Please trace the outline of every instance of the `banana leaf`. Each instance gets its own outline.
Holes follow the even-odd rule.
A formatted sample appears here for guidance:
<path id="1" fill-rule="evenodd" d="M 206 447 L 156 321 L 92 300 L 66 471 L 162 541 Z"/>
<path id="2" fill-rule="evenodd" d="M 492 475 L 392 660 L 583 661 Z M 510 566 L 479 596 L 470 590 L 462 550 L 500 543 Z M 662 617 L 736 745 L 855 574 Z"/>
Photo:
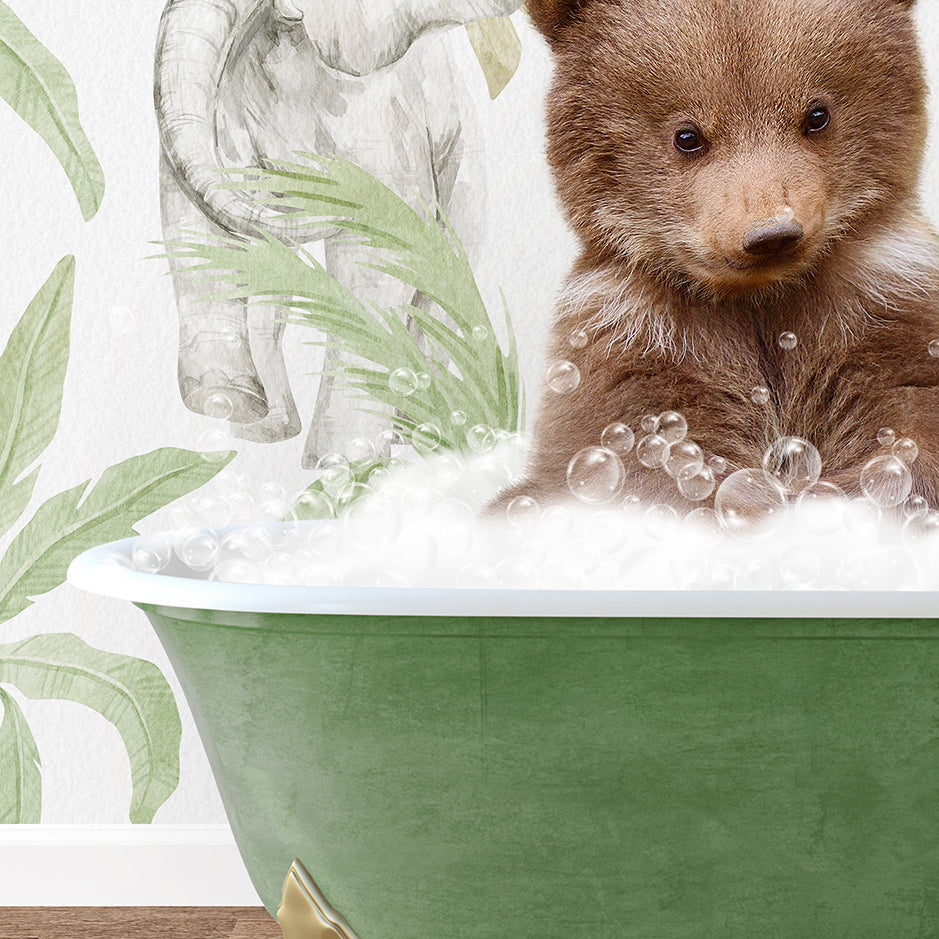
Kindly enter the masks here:
<path id="1" fill-rule="evenodd" d="M 41 821 L 41 779 L 40 758 L 37 746 L 20 707 L 8 692 L 0 687 L 0 705 L 3 711 L 0 726 L 0 824 L 35 824 Z"/>

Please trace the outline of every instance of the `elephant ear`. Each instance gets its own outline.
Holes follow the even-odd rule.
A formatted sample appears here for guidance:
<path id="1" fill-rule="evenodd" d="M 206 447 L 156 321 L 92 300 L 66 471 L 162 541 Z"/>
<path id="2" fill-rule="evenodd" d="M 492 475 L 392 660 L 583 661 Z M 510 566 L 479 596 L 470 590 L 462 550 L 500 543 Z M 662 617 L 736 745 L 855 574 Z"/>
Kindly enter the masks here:
<path id="1" fill-rule="evenodd" d="M 534 26 L 552 43 L 557 41 L 566 27 L 587 7 L 589 0 L 528 0 L 525 7 Z"/>

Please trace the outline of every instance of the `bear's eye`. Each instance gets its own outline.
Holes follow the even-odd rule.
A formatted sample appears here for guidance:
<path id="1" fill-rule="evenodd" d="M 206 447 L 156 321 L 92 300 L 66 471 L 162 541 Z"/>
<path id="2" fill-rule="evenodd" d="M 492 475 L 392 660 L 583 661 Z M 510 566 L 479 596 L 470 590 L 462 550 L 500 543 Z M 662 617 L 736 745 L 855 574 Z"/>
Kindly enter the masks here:
<path id="1" fill-rule="evenodd" d="M 823 105 L 814 105 L 808 112 L 805 117 L 803 124 L 804 132 L 808 134 L 817 133 L 825 129 L 830 124 L 830 113 L 827 107 Z"/>
<path id="2" fill-rule="evenodd" d="M 701 132 L 696 127 L 684 127 L 675 132 L 674 139 L 674 145 L 679 151 L 689 154 L 697 154 L 703 152 L 706 148 L 707 144 Z"/>

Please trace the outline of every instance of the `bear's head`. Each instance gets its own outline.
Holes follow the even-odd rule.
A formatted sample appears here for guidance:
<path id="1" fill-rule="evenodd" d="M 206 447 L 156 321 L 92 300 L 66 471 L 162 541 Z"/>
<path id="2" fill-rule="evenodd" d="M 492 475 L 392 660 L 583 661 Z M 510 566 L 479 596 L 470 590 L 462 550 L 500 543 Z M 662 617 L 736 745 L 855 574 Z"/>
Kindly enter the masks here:
<path id="1" fill-rule="evenodd" d="M 841 242 L 909 205 L 914 196 L 926 135 L 926 86 L 911 13 L 912 0 L 528 0 L 528 13 L 554 50 L 556 69 L 548 105 L 549 158 L 568 217 L 593 261 L 620 260 L 693 293 L 713 298 L 758 294 L 765 288 L 801 278 Z"/>

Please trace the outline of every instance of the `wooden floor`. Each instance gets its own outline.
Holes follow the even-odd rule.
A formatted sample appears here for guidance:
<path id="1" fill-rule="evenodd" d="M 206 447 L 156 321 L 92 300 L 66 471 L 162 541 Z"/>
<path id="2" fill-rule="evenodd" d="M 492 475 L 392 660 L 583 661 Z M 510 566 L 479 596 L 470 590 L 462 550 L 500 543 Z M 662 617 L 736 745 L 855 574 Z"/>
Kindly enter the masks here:
<path id="1" fill-rule="evenodd" d="M 274 919 L 261 907 L 186 908 L 176 907 L 120 907 L 104 908 L 82 907 L 54 908 L 28 908 L 0 907 L 0 939 L 282 939 L 282 932 Z"/>

